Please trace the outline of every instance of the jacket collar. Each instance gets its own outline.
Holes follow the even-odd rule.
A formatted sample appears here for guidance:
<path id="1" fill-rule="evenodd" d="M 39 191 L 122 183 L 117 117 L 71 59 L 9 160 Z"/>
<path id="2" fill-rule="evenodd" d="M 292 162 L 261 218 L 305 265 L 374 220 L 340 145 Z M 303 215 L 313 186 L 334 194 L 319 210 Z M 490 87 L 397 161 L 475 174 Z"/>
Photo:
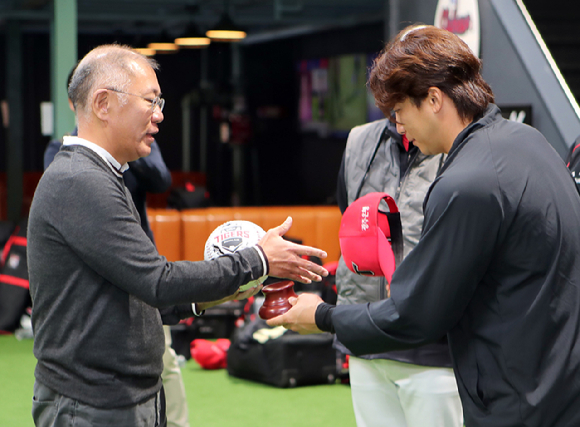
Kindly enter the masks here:
<path id="1" fill-rule="evenodd" d="M 444 165 L 440 172 L 443 172 L 453 159 L 470 140 L 469 136 L 474 132 L 482 128 L 502 119 L 501 112 L 497 105 L 490 103 L 486 109 L 482 116 L 477 117 L 464 129 L 460 132 L 454 141 Z"/>

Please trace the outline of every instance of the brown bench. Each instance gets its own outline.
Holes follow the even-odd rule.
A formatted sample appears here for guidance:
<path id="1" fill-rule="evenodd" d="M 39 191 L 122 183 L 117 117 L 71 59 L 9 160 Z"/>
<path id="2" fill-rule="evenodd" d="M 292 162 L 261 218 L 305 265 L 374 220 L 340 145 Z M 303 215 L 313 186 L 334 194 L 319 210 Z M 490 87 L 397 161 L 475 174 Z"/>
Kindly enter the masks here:
<path id="1" fill-rule="evenodd" d="M 155 238 L 159 252 L 166 257 L 169 261 L 188 260 L 194 261 L 203 260 L 203 255 L 205 243 L 210 234 L 216 227 L 229 220 L 246 220 L 256 223 L 265 230 L 278 226 L 290 215 L 293 219 L 293 224 L 286 236 L 294 239 L 301 240 L 303 244 L 320 248 L 326 251 L 329 256 L 322 262 L 338 261 L 340 254 L 338 236 L 341 214 L 337 206 L 269 206 L 265 207 L 212 207 L 179 211 L 163 209 L 148 209 L 148 216 Z"/>

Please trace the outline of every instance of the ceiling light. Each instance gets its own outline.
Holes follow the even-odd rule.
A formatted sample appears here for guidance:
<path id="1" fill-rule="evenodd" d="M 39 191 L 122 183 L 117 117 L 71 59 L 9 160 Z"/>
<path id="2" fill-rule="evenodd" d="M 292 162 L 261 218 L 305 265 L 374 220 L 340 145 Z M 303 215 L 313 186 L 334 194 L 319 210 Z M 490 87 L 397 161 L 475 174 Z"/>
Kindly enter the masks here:
<path id="1" fill-rule="evenodd" d="M 226 12 L 224 12 L 220 20 L 213 29 L 206 32 L 207 37 L 208 37 L 213 41 L 230 42 L 234 42 L 242 40 L 246 37 L 246 32 L 237 27 Z"/>
<path id="2" fill-rule="evenodd" d="M 134 48 L 134 50 L 146 56 L 153 56 L 156 54 L 156 50 L 155 49 L 147 48 Z"/>
<path id="3" fill-rule="evenodd" d="M 153 42 L 155 43 L 150 43 L 148 44 L 148 48 L 154 50 L 159 53 L 173 53 L 178 51 L 180 47 L 173 43 Z"/>
<path id="4" fill-rule="evenodd" d="M 210 44 L 211 40 L 200 32 L 194 24 L 190 23 L 186 28 L 183 36 L 175 39 L 174 43 L 183 48 L 205 48 Z"/>
<path id="5" fill-rule="evenodd" d="M 147 46 L 148 48 L 153 49 L 158 53 L 176 53 L 179 49 L 178 45 L 174 43 L 173 38 L 169 37 L 169 35 L 164 31 L 158 41 L 150 43 Z"/>

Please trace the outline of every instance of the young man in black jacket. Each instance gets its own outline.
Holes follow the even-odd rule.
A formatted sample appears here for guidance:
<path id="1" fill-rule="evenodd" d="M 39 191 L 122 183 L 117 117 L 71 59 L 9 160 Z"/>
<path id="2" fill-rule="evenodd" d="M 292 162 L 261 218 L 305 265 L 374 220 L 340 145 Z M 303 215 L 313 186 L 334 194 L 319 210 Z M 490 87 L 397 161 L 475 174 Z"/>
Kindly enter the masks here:
<path id="1" fill-rule="evenodd" d="M 393 274 L 390 298 L 376 303 L 332 307 L 323 303 L 314 295 L 302 294 L 287 313 L 269 321 L 270 325 L 281 325 L 305 333 L 332 331 L 356 355 L 408 348 L 434 341 L 447 333 L 467 427 L 559 427 L 580 425 L 580 261 L 580 198 L 564 162 L 537 130 L 502 118 L 489 85 L 480 77 L 481 64 L 464 42 L 449 32 L 430 26 L 413 26 L 400 32 L 376 60 L 370 78 L 370 86 L 381 111 L 396 114 L 397 128 L 425 154 L 449 153 L 425 200 L 423 232 L 418 243 Z"/>

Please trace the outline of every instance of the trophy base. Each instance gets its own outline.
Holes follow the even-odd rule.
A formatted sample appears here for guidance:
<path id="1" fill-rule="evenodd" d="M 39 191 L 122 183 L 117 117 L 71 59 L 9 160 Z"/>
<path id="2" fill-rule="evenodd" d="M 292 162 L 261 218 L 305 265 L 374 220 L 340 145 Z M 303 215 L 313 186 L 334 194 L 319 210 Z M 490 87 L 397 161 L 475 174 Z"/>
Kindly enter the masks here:
<path id="1" fill-rule="evenodd" d="M 294 282 L 292 281 L 279 281 L 266 286 L 262 290 L 263 295 L 264 293 L 265 298 L 264 302 L 258 313 L 261 319 L 267 320 L 276 317 L 285 313 L 292 307 L 288 301 L 289 297 L 298 297 L 293 288 Z"/>

